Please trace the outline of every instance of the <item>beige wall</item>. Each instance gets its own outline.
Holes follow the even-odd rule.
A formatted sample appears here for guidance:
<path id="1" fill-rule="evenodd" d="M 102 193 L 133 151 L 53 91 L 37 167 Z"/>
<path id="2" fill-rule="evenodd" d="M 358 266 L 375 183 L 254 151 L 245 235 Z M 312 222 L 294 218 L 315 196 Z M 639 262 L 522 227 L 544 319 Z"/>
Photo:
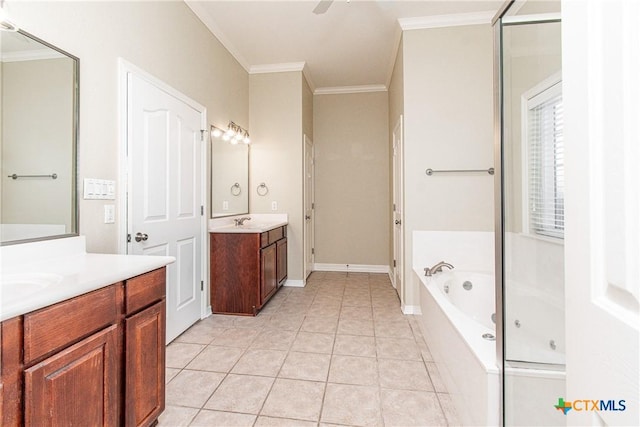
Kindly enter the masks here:
<path id="1" fill-rule="evenodd" d="M 380 265 L 389 266 L 389 152 L 388 139 L 389 101 L 387 92 L 374 92 L 334 95 L 316 95 L 314 99 L 315 187 L 316 216 L 315 227 L 315 263 Z"/>
<path id="2" fill-rule="evenodd" d="M 252 213 L 287 213 L 289 217 L 288 238 L 288 280 L 302 280 L 303 272 L 303 77 L 302 72 L 283 72 L 281 73 L 255 74 L 250 76 L 250 126 L 252 143 L 251 147 L 250 176 L 250 208 Z M 266 196 L 257 195 L 256 188 L 263 181 L 270 190 Z M 276 211 L 272 210 L 272 202 L 277 202 L 278 207 Z"/>
<path id="3" fill-rule="evenodd" d="M 119 130 L 118 97 L 118 58 L 121 57 L 160 79 L 205 106 L 207 110 L 209 123 L 224 125 L 231 119 L 243 127 L 249 127 L 249 82 L 247 73 L 183 2 L 24 2 L 8 0 L 4 6 L 16 24 L 25 30 L 67 51 L 80 58 L 80 108 L 79 175 L 80 182 L 86 177 L 117 180 L 118 176 Z M 86 235 L 88 250 L 94 252 L 117 252 L 117 224 L 103 224 L 103 206 L 110 201 L 80 200 L 80 233 Z"/>
<path id="4" fill-rule="evenodd" d="M 72 161 L 73 145 L 73 84 L 74 66 L 73 61 L 67 58 L 8 62 L 2 63 L 2 121 L 4 125 L 2 131 L 2 185 L 1 216 L 3 224 L 53 224 L 64 225 L 67 233 L 72 232 L 73 202 L 72 182 L 74 178 Z M 14 179 L 7 177 L 12 174 L 25 175 L 47 175 L 57 173 L 57 179 Z"/>
<path id="5" fill-rule="evenodd" d="M 302 105 L 303 133 L 309 138 L 313 141 L 313 93 L 306 79 L 303 74 L 302 83 Z"/>
<path id="6" fill-rule="evenodd" d="M 486 174 L 425 175 L 425 169 L 484 169 L 493 166 L 492 53 L 492 28 L 489 24 L 406 31 L 403 35 L 405 146 L 405 278 L 412 277 L 412 230 L 487 231 L 493 231 L 493 177 Z M 407 279 L 407 305 L 418 305 L 417 286 Z"/>

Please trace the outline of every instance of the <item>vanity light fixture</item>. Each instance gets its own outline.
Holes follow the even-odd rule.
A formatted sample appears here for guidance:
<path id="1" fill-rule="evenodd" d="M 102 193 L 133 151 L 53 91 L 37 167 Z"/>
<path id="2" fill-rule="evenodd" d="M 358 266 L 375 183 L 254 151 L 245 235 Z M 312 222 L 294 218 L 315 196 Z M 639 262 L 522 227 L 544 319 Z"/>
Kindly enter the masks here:
<path id="1" fill-rule="evenodd" d="M 246 144 L 250 144 L 250 140 L 248 131 L 240 126 L 236 124 L 232 121 L 230 121 L 226 130 L 219 128 L 214 125 L 211 125 L 211 136 L 217 138 L 221 138 L 226 141 L 228 141 L 232 144 L 236 144 L 242 141 L 242 142 Z"/>

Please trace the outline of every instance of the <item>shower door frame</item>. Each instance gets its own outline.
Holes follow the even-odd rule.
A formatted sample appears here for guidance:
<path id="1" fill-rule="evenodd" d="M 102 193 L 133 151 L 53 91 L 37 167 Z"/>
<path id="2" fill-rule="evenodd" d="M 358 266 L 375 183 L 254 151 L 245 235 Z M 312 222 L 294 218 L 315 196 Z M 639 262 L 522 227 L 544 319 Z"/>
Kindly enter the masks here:
<path id="1" fill-rule="evenodd" d="M 561 22 L 561 18 L 548 15 L 531 15 L 529 19 L 525 16 L 504 22 L 505 15 L 517 3 L 524 3 L 517 0 L 506 0 L 491 21 L 493 27 L 494 47 L 493 91 L 494 99 L 494 207 L 495 221 L 494 225 L 495 245 L 495 282 L 496 326 L 496 358 L 500 377 L 499 384 L 499 425 L 504 426 L 505 416 L 504 392 L 505 388 L 505 334 L 504 321 L 505 317 L 504 294 L 504 264 L 505 219 L 504 190 L 504 140 L 502 131 L 504 119 L 504 93 L 502 85 L 503 73 L 503 59 L 502 55 L 503 39 L 503 25 L 519 25 L 539 23 Z"/>

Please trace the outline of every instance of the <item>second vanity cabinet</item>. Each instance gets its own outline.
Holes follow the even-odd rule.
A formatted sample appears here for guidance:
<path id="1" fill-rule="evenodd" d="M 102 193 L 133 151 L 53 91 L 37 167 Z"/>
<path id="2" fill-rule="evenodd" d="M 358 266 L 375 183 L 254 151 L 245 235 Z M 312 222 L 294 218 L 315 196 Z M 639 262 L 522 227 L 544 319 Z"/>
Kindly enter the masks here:
<path id="1" fill-rule="evenodd" d="M 287 277 L 287 250 L 286 227 L 281 226 L 261 233 L 211 233 L 211 304 L 213 313 L 255 315 L 283 284 Z"/>
<path id="2" fill-rule="evenodd" d="M 153 424 L 164 409 L 165 335 L 165 267 L 2 322 L 2 360 L 1 377 L 4 387 L 2 395 L 2 426 L 74 425 L 109 426 L 148 426 Z"/>

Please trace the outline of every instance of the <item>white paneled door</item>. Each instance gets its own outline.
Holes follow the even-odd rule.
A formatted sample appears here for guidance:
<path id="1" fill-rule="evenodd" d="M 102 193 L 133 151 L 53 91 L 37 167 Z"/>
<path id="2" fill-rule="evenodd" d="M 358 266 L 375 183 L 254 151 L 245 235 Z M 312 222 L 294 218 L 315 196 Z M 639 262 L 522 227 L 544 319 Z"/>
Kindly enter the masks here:
<path id="1" fill-rule="evenodd" d="M 201 289 L 203 240 L 202 235 L 202 135 L 204 108 L 193 106 L 135 74 L 128 73 L 128 131 L 129 181 L 128 212 L 129 254 L 168 255 L 176 258 L 176 262 L 167 267 L 167 342 L 171 341 L 201 317 L 202 293 Z"/>
<path id="2" fill-rule="evenodd" d="M 403 279 L 404 268 L 403 245 L 403 143 L 403 120 L 401 115 L 393 131 L 393 237 L 393 254 L 394 258 L 392 268 L 392 274 L 393 284 L 401 301 L 403 309 L 405 301 Z"/>
<path id="3" fill-rule="evenodd" d="M 638 23 L 640 4 L 637 0 L 594 0 L 582 2 L 562 1 L 563 77 L 565 107 L 566 229 L 565 236 L 566 274 L 567 386 L 565 396 L 550 396 L 549 400 L 562 398 L 567 425 L 616 426 L 640 426 L 640 119 L 640 27 Z"/>
<path id="4" fill-rule="evenodd" d="M 312 273 L 314 266 L 314 177 L 314 163 L 313 142 L 304 134 L 304 156 L 305 160 L 304 167 L 304 205 L 305 217 L 304 240 L 304 254 L 305 260 L 304 264 L 305 272 L 304 276 L 305 280 Z"/>

